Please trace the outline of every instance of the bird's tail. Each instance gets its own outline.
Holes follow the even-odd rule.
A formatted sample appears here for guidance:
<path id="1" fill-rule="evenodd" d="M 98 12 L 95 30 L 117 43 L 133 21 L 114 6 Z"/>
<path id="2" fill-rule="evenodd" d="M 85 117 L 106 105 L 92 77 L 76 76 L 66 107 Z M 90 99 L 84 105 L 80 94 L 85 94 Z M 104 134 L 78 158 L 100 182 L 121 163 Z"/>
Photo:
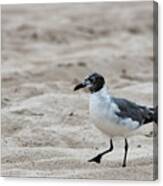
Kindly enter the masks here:
<path id="1" fill-rule="evenodd" d="M 153 108 L 149 108 L 149 114 L 147 118 L 146 119 L 146 120 L 144 124 L 151 122 L 155 122 L 158 126 L 158 106 L 157 106 Z"/>
<path id="2" fill-rule="evenodd" d="M 157 125 L 158 123 L 158 107 L 157 105 L 154 109 L 153 120 Z"/>

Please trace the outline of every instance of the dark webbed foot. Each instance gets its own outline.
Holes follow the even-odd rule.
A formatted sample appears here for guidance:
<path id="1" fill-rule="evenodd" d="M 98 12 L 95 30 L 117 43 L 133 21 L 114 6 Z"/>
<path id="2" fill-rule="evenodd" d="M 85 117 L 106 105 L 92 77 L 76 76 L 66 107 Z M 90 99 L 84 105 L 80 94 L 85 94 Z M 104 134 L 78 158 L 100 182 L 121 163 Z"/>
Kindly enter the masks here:
<path id="1" fill-rule="evenodd" d="M 102 156 L 101 155 L 97 155 L 97 156 L 87 161 L 90 162 L 95 162 L 99 164 L 100 162 L 101 164 L 101 160 Z"/>
<path id="2" fill-rule="evenodd" d="M 127 158 L 128 146 L 128 142 L 126 137 L 125 140 L 125 153 L 123 161 L 122 167 L 126 167 Z"/>
<path id="3" fill-rule="evenodd" d="M 123 168 L 126 167 L 126 164 L 123 164 L 122 166 Z"/>
<path id="4" fill-rule="evenodd" d="M 99 164 L 101 163 L 101 160 L 102 156 L 112 151 L 113 149 L 113 143 L 111 138 L 110 141 L 110 148 L 107 150 L 99 154 L 93 158 L 87 161 L 90 162 L 95 162 Z"/>

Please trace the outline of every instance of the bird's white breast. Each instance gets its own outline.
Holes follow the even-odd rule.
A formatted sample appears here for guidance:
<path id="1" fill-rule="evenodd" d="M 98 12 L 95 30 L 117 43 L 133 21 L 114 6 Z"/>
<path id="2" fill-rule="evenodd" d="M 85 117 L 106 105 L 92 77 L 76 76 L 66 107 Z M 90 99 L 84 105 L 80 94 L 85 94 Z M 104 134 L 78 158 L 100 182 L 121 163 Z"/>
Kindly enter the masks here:
<path id="1" fill-rule="evenodd" d="M 120 120 L 120 118 L 114 113 L 119 112 L 119 108 L 117 106 L 112 100 L 107 91 L 105 86 L 104 88 L 100 90 L 100 91 L 90 95 L 90 101 L 89 105 L 90 117 L 94 125 L 101 131 L 105 134 L 111 136 L 109 137 L 120 136 L 124 136 L 129 133 L 132 127 L 128 127 L 128 126 L 132 126 L 131 123 L 131 121 L 124 119 L 125 120 Z"/>

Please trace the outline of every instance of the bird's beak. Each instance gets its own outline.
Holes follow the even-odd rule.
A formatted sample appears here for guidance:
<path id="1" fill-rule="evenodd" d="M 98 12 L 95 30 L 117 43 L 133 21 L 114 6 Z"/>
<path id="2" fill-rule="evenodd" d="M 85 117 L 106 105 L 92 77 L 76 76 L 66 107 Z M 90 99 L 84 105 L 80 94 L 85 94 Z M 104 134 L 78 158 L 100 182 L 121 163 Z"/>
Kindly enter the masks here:
<path id="1" fill-rule="evenodd" d="M 87 79 L 84 80 L 84 81 L 74 87 L 74 91 L 79 90 L 79 89 L 87 87 L 88 88 L 92 86 L 90 81 Z"/>
<path id="2" fill-rule="evenodd" d="M 85 88 L 86 87 L 86 83 L 84 82 L 83 82 L 79 84 L 74 87 L 74 91 L 76 91 L 82 88 Z"/>

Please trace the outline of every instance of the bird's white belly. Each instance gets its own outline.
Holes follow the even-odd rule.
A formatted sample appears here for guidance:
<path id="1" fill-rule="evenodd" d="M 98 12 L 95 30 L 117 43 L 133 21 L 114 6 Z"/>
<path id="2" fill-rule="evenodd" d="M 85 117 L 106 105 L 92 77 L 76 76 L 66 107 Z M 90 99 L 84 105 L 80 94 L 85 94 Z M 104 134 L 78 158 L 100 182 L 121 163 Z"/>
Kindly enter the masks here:
<path id="1" fill-rule="evenodd" d="M 91 119 L 93 123 L 96 127 L 98 129 L 103 133 L 106 135 L 111 136 L 109 137 L 122 136 L 126 136 L 131 130 L 126 126 L 119 124 L 116 120 L 116 118 L 114 122 L 114 119 L 106 119 L 106 120 L 99 117 L 91 117 Z"/>
<path id="2" fill-rule="evenodd" d="M 119 111 L 117 107 L 114 103 L 109 103 L 109 99 L 107 103 L 102 101 L 91 99 L 90 104 L 90 110 L 89 108 L 90 113 L 90 117 L 93 124 L 103 133 L 111 137 L 118 136 L 126 136 L 131 130 L 131 128 L 129 128 L 126 121 L 123 122 L 119 120 L 119 119 L 115 113 L 115 112 Z"/>
<path id="3" fill-rule="evenodd" d="M 111 137 L 118 136 L 127 136 L 131 131 L 136 129 L 139 127 L 139 123 L 136 121 L 134 121 L 130 118 L 124 118 L 124 119 L 117 116 L 116 113 L 119 112 L 119 108 L 118 107 L 111 99 L 106 93 L 106 96 L 103 92 L 102 96 L 100 93 L 95 93 L 97 94 L 92 94 L 90 98 L 90 102 L 89 107 L 90 117 L 94 125 L 101 131 L 105 134 Z"/>

